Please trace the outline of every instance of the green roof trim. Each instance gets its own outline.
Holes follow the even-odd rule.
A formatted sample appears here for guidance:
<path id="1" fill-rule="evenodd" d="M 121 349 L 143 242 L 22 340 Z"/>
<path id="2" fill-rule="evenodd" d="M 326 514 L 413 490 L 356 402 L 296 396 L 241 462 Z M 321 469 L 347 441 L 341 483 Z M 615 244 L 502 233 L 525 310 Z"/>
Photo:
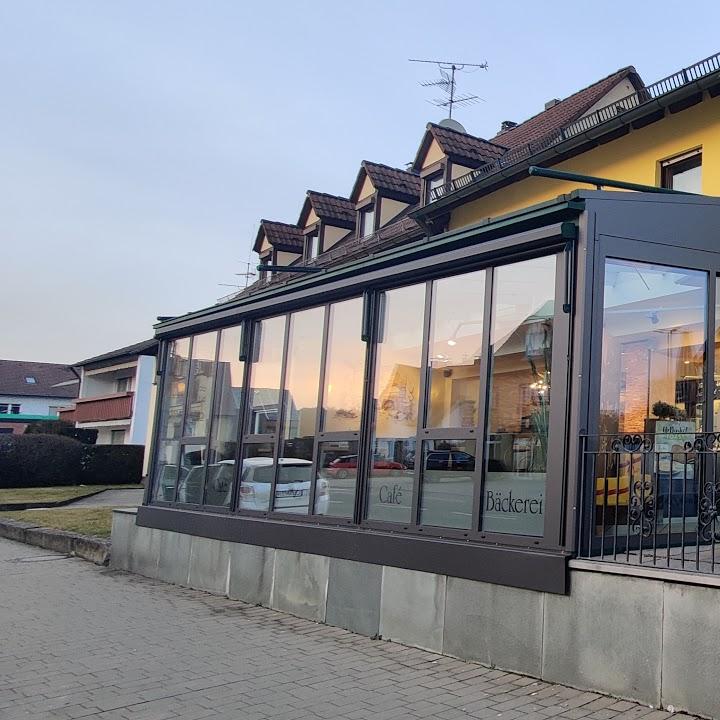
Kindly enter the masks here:
<path id="1" fill-rule="evenodd" d="M 2 413 L 0 416 L 0 423 L 7 422 L 17 422 L 40 421 L 58 421 L 59 417 L 55 415 L 43 415 L 21 414 L 9 414 Z"/>
<path id="2" fill-rule="evenodd" d="M 586 207 L 580 190 L 567 195 L 562 195 L 555 199 L 527 207 L 512 213 L 487 219 L 472 225 L 376 253 L 339 265 L 332 266 L 319 273 L 292 279 L 288 282 L 220 304 L 204 308 L 154 325 L 157 337 L 178 335 L 172 331 L 181 327 L 187 331 L 187 323 L 196 320 L 200 322 L 235 309 L 239 311 L 258 302 L 279 298 L 300 290 L 355 276 L 367 271 L 397 266 L 404 262 L 491 239 L 518 233 L 576 217 Z"/>

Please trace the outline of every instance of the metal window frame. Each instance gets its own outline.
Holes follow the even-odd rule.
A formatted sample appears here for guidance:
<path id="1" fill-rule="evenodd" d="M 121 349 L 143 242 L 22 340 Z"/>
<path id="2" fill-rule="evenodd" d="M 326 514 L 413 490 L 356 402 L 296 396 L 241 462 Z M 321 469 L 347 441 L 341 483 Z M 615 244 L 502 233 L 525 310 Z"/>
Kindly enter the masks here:
<path id="1" fill-rule="evenodd" d="M 262 442 L 274 442 L 275 480 L 269 498 L 274 498 L 283 421 L 289 326 L 289 317 L 293 312 L 323 305 L 327 324 L 330 305 L 359 295 L 329 291 L 320 303 L 312 293 L 305 304 L 299 304 L 273 312 L 259 311 L 252 319 L 252 342 L 254 347 L 256 322 L 282 316 L 285 322 L 283 343 L 281 391 L 277 432 L 269 435 L 246 435 L 251 405 L 252 357 L 246 361 L 243 403 L 233 494 L 232 514 L 252 518 L 329 525 L 364 531 L 400 532 L 407 535 L 424 535 L 438 539 L 451 538 L 522 548 L 563 550 L 557 541 L 547 542 L 548 537 L 560 536 L 557 531 L 540 538 L 484 532 L 475 527 L 469 533 L 459 529 L 369 521 L 364 519 L 367 502 L 369 456 L 371 452 L 373 383 L 376 363 L 376 341 L 380 326 L 382 293 L 396 288 L 421 283 L 426 285 L 423 331 L 424 375 L 427 374 L 427 347 L 431 301 L 427 290 L 435 279 L 458 277 L 477 270 L 485 270 L 486 274 L 483 338 L 484 346 L 481 361 L 481 398 L 487 398 L 489 361 L 485 336 L 489 339 L 493 272 L 495 267 L 547 255 L 563 256 L 565 226 L 549 224 L 542 227 L 487 241 L 482 248 L 466 246 L 444 253 L 434 264 L 422 259 L 400 267 L 411 275 L 399 273 L 388 281 L 387 273 L 372 273 L 365 285 L 362 336 L 367 343 L 365 362 L 363 413 L 359 434 L 339 435 L 320 433 L 314 441 L 313 470 L 317 470 L 319 442 L 330 439 L 357 441 L 359 446 L 354 518 L 350 519 L 315 515 L 309 511 L 307 516 L 271 511 L 238 510 L 239 478 L 246 445 Z M 444 429 L 428 432 L 419 426 L 415 436 L 417 452 L 422 452 L 422 441 L 441 435 L 462 439 L 467 429 Z M 556 296 L 566 300 L 568 283 L 562 273 L 556 273 Z M 416 463 L 413 517 L 418 519 L 420 463 Z M 474 526 L 479 517 L 481 482 L 476 482 L 473 500 Z M 229 319 L 211 326 L 198 323 L 198 334 L 209 329 L 220 329 L 237 323 Z M 478 427 L 485 428 L 485 401 L 479 404 Z M 467 435 L 476 438 L 476 447 L 483 448 L 484 434 L 475 431 Z M 323 364 L 327 351 L 327 328 L 323 328 Z M 423 394 L 420 417 L 426 417 L 426 399 Z M 319 391 L 323 390 L 325 368 L 323 368 Z M 215 514 L 223 508 L 206 507 Z M 562 516 L 564 509 L 558 508 L 556 515 Z M 314 495 L 317 472 L 311 489 Z"/>

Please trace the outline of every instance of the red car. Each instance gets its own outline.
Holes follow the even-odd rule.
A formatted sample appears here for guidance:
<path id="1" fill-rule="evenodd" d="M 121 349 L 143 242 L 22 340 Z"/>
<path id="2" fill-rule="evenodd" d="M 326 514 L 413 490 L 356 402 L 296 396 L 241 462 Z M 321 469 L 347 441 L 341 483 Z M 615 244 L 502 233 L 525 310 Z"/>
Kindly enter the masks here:
<path id="1" fill-rule="evenodd" d="M 351 473 L 354 474 L 357 468 L 358 455 L 349 455 L 339 457 L 330 463 L 327 469 L 328 475 L 341 479 L 348 477 Z M 378 475 L 399 475 L 401 471 L 406 470 L 406 466 L 401 463 L 386 458 L 376 457 L 373 463 L 373 474 Z"/>

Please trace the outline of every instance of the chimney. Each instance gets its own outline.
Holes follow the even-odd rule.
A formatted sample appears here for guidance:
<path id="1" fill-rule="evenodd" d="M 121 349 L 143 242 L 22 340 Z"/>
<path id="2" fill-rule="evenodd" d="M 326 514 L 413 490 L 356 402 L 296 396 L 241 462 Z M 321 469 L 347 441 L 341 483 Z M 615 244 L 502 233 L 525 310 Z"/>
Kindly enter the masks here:
<path id="1" fill-rule="evenodd" d="M 500 133 L 503 133 L 516 127 L 519 124 L 513 121 L 506 120 L 501 123 Z"/>
<path id="2" fill-rule="evenodd" d="M 561 102 L 561 100 L 557 98 L 555 98 L 546 102 L 544 107 L 546 111 L 547 110 L 548 110 L 555 106 Z"/>

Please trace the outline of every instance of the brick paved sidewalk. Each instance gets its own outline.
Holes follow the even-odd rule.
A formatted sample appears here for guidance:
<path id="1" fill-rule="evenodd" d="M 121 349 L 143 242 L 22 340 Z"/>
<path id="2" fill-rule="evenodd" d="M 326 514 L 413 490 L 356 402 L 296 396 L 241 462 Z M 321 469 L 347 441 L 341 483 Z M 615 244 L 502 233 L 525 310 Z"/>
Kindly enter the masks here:
<path id="1" fill-rule="evenodd" d="M 143 720 L 225 718 L 234 720 L 326 718 L 381 720 L 393 718 L 496 718 L 514 720 L 555 718 L 605 720 L 632 718 L 682 720 L 688 717 L 487 668 L 387 642 L 378 641 L 269 610 L 101 568 L 78 559 L 65 558 L 40 549 L 0 539 L 0 720 L 88 717 L 105 720 Z"/>

